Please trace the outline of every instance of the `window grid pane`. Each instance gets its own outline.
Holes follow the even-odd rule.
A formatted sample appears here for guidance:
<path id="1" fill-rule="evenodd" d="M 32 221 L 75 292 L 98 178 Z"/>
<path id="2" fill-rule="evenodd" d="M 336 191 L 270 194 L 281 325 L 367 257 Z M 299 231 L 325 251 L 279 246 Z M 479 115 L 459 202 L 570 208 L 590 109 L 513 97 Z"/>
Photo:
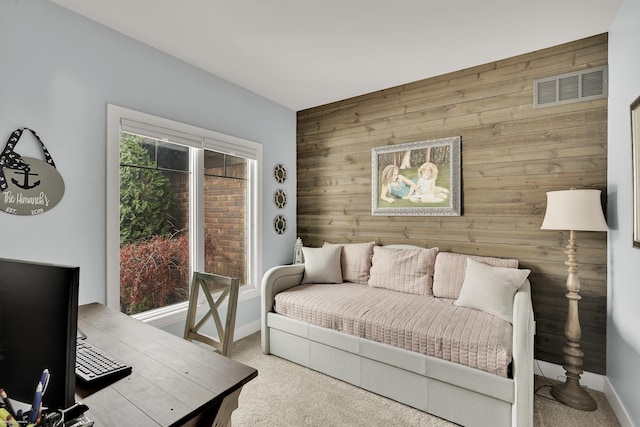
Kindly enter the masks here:
<path id="1" fill-rule="evenodd" d="M 158 141 L 129 134 L 122 133 L 120 143 L 120 310 L 131 315 L 188 300 L 188 292 L 190 280 L 189 259 L 189 171 L 157 170 L 158 154 Z M 172 148 L 176 157 L 183 155 L 185 147 L 163 143 L 164 156 L 169 158 Z"/>
<path id="2" fill-rule="evenodd" d="M 247 197 L 247 160 L 241 158 L 205 150 L 204 188 L 205 268 L 206 272 L 239 278 L 241 284 L 245 284 L 247 280 Z"/>

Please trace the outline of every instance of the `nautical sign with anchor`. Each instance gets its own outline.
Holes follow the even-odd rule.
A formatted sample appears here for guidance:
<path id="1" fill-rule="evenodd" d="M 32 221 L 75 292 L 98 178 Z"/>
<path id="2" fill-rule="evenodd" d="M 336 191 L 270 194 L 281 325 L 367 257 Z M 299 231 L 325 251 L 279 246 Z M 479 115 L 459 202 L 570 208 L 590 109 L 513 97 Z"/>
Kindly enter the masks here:
<path id="1" fill-rule="evenodd" d="M 13 132 L 0 155 L 0 210 L 7 213 L 17 215 L 37 215 L 45 212 L 56 206 L 63 197 L 65 188 L 62 177 L 56 168 L 51 155 L 38 135 L 32 130 L 28 128 L 20 128 Z M 25 130 L 31 132 L 41 145 L 45 161 L 29 157 L 22 157 L 15 150 L 16 145 Z"/>

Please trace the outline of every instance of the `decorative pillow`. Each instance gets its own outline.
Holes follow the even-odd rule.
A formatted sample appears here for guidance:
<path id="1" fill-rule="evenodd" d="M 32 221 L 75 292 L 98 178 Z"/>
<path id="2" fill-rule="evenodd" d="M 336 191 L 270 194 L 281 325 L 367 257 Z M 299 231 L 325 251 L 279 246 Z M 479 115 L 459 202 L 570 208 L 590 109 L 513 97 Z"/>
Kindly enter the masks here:
<path id="1" fill-rule="evenodd" d="M 475 256 L 449 252 L 438 252 L 434 269 L 433 290 L 433 295 L 439 298 L 458 299 L 463 284 L 468 258 L 472 260 L 493 266 L 509 268 L 518 268 L 518 259 L 511 259 L 492 257 Z"/>
<path id="2" fill-rule="evenodd" d="M 340 258 L 342 250 L 341 246 L 334 246 L 336 247 L 318 248 L 303 247 L 304 263 L 305 269 L 301 284 L 312 283 L 343 283 Z"/>
<path id="3" fill-rule="evenodd" d="M 507 268 L 490 266 L 468 258 L 464 282 L 459 297 L 453 304 L 480 310 L 498 317 L 512 323 L 513 298 L 516 292 L 524 283 L 531 271 L 527 269 Z"/>
<path id="4" fill-rule="evenodd" d="M 371 266 L 371 262 L 373 254 L 373 248 L 376 242 L 359 243 L 336 244 L 325 242 L 323 247 L 333 247 L 338 246 L 342 247 L 341 264 L 343 279 L 344 281 L 362 284 L 367 284 L 369 277 Z"/>
<path id="5" fill-rule="evenodd" d="M 375 245 L 372 262 L 368 286 L 421 295 L 432 295 L 432 289 L 434 265 L 438 248 L 422 249 L 390 249 Z"/>

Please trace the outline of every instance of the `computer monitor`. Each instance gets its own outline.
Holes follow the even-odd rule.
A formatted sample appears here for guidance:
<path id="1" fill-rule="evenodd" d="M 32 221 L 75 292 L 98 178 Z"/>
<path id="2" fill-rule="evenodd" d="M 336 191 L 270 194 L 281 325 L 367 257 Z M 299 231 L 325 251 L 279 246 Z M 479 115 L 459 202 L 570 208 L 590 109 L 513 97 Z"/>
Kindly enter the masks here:
<path id="1" fill-rule="evenodd" d="M 42 402 L 44 407 L 56 409 L 67 409 L 75 403 L 75 370 L 79 277 L 79 267 L 69 267 L 6 259 L 0 258 L 0 388 L 4 389 L 11 399 L 31 404 L 36 387 L 45 368 L 50 371 L 50 381 Z"/>

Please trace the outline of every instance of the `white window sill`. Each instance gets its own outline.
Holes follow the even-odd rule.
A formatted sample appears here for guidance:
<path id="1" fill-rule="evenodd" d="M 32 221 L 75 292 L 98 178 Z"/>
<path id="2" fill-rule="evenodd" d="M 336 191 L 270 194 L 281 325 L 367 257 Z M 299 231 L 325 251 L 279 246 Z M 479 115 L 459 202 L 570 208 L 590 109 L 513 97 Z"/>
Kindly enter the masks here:
<path id="1" fill-rule="evenodd" d="M 177 304 L 131 315 L 131 317 L 159 328 L 176 323 L 185 322 L 187 316 L 188 306 L 188 302 L 183 302 Z M 253 287 L 246 285 L 240 288 L 240 292 L 238 298 L 238 303 L 255 298 L 260 296 L 260 291 Z M 197 312 L 197 316 L 202 316 L 208 311 L 209 307 L 205 299 L 198 304 Z M 221 307 L 226 308 L 226 302 Z"/>

